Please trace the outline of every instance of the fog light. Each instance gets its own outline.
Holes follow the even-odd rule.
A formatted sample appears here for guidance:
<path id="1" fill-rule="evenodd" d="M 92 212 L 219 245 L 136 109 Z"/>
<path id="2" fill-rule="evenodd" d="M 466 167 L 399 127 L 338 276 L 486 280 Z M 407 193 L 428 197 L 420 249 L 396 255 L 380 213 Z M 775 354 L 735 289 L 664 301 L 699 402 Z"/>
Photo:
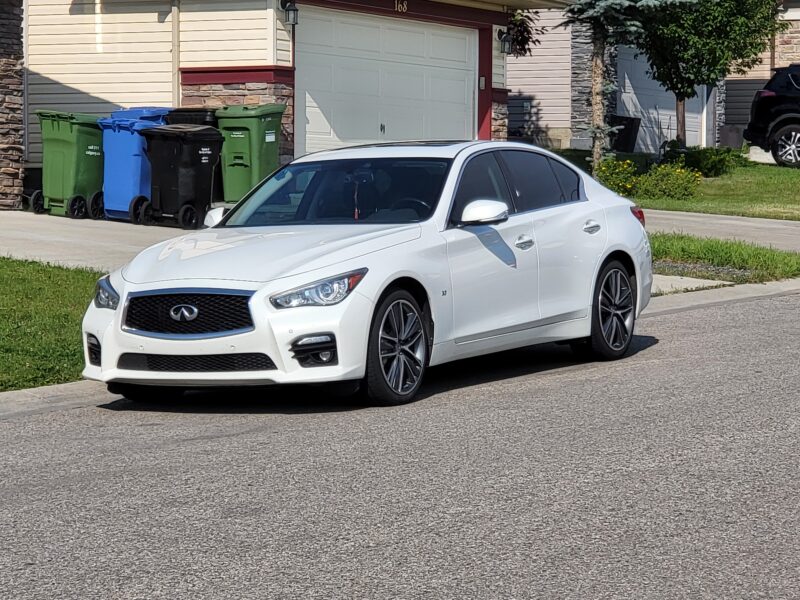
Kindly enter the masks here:
<path id="1" fill-rule="evenodd" d="M 326 333 L 318 333 L 299 338 L 292 343 L 291 348 L 294 357 L 302 367 L 309 368 L 309 367 L 330 366 L 338 364 L 338 359 L 335 335 Z"/>
<path id="2" fill-rule="evenodd" d="M 98 339 L 94 335 L 88 334 L 86 339 L 88 358 L 90 365 L 95 366 L 101 366 L 101 345 Z"/>

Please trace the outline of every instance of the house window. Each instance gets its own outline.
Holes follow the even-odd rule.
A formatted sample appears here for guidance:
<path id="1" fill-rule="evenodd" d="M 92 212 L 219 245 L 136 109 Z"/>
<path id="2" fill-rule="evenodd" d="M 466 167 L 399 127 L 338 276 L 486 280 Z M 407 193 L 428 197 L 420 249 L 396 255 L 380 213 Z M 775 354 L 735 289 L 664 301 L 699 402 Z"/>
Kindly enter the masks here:
<path id="1" fill-rule="evenodd" d="M 780 18 L 784 20 L 800 20 L 800 0 L 784 0 Z"/>

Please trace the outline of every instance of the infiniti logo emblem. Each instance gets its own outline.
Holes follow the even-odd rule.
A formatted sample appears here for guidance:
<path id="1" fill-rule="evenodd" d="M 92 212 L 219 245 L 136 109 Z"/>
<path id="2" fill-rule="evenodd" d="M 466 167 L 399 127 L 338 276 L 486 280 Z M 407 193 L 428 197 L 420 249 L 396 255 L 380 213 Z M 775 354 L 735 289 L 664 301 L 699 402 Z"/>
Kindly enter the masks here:
<path id="1" fill-rule="evenodd" d="M 172 307 L 169 312 L 170 317 L 174 320 L 180 322 L 190 322 L 195 320 L 199 314 L 199 309 L 194 306 L 186 304 L 180 304 Z"/>

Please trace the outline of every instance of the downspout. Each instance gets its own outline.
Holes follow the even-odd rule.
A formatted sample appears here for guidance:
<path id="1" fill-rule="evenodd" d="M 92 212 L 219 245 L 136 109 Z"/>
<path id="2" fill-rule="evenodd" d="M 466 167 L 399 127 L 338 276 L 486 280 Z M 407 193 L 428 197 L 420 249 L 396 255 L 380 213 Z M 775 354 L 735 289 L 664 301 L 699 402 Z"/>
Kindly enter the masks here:
<path id="1" fill-rule="evenodd" d="M 29 149 L 29 118 L 30 114 L 29 103 L 29 88 L 28 66 L 29 62 L 28 39 L 28 20 L 29 0 L 23 0 L 23 7 L 22 29 L 23 43 L 23 60 L 22 64 L 23 68 L 23 152 L 22 159 L 23 165 L 28 162 Z"/>
<path id="2" fill-rule="evenodd" d="M 172 47 L 172 79 L 173 87 L 172 91 L 173 107 L 181 107 L 180 58 L 180 0 L 171 0 Z"/>

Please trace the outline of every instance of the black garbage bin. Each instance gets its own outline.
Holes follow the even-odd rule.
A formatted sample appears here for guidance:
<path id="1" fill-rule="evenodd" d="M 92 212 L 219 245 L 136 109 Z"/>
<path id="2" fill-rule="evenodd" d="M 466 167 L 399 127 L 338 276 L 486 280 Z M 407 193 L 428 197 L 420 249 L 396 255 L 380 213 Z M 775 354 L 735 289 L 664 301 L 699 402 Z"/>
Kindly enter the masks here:
<path id="1" fill-rule="evenodd" d="M 146 129 L 141 132 L 147 142 L 147 153 L 152 168 L 151 191 L 150 200 L 145 200 L 139 208 L 139 222 L 147 225 L 167 221 L 177 222 L 184 229 L 195 229 L 201 225 L 211 202 L 215 171 L 219 158 L 223 141 L 223 137 L 217 129 L 208 126 L 187 124 L 175 124 Z"/>
<path id="2" fill-rule="evenodd" d="M 165 117 L 166 124 L 185 124 L 204 125 L 218 128 L 218 119 L 216 115 L 217 108 L 192 107 L 183 107 L 172 109 Z M 216 168 L 214 178 L 214 184 L 212 192 L 212 202 L 224 202 L 224 193 L 222 173 L 222 161 L 219 161 Z"/>

